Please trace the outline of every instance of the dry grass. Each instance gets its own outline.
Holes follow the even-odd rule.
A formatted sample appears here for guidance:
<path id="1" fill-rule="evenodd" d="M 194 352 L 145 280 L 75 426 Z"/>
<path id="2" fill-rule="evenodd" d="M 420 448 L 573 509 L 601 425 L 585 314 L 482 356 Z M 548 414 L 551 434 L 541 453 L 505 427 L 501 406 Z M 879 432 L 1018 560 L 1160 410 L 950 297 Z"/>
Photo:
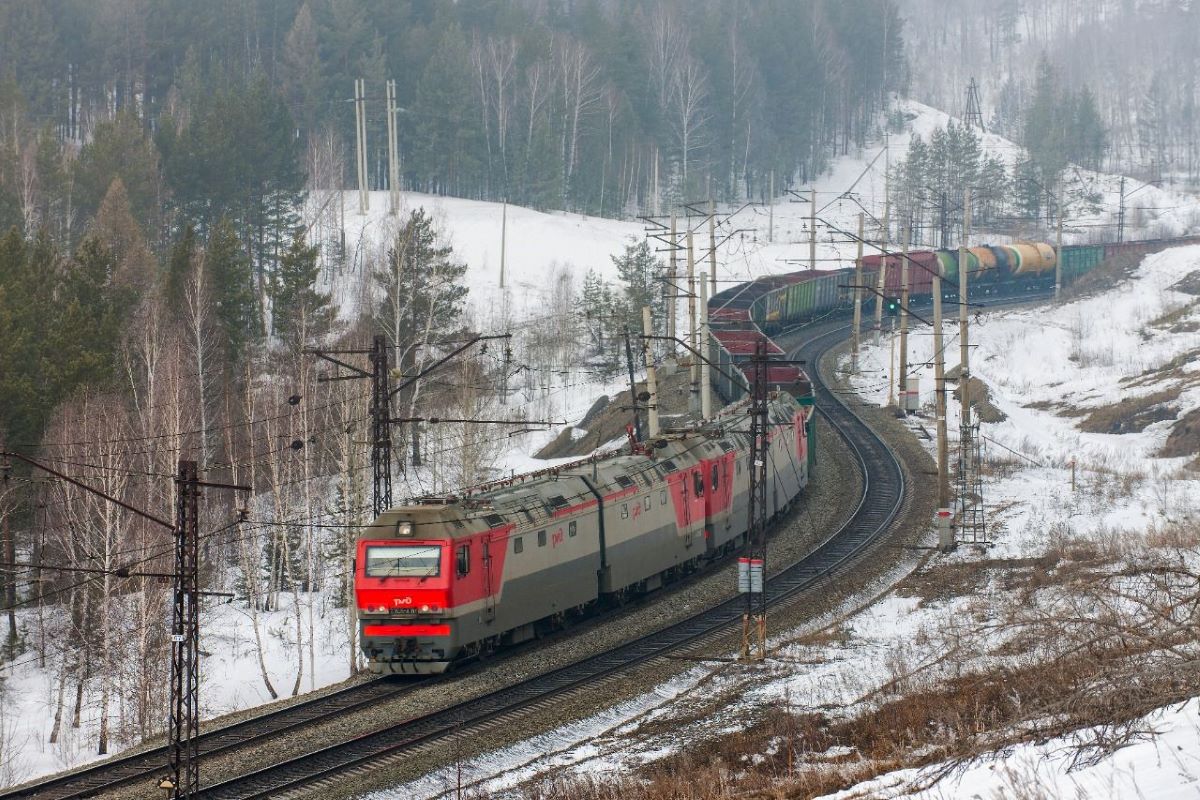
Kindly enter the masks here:
<path id="1" fill-rule="evenodd" d="M 1193 409 L 1187 413 L 1176 422 L 1166 442 L 1157 455 L 1161 457 L 1175 457 L 1200 455 L 1200 409 Z"/>
<path id="2" fill-rule="evenodd" d="M 1139 535 L 1113 531 L 1084 539 L 1062 524 L 1048 531 L 1048 553 L 1037 559 L 943 564 L 906 581 L 902 591 L 927 599 L 973 596 L 939 627 L 898 645 L 885 659 L 891 679 L 871 689 L 841 713 L 817 713 L 785 701 L 761 713 L 738 732 L 688 746 L 687 750 L 620 778 L 557 778 L 525 788 L 523 797 L 534 800 L 798 800 L 835 792 L 896 769 L 940 765 L 922 778 L 927 781 L 997 748 L 1067 736 L 1086 728 L 1090 733 L 1075 740 L 1074 764 L 1088 763 L 1146 734 L 1139 720 L 1153 710 L 1200 693 L 1200 675 L 1195 668 L 1200 652 L 1195 633 L 1200 626 L 1200 524 L 1183 522 L 1158 525 Z M 840 644 L 840 629 L 809 645 Z M 1037 798 L 1040 790 L 1033 785 L 1013 797 Z"/>
<path id="3" fill-rule="evenodd" d="M 1142 432 L 1146 427 L 1157 422 L 1175 419 L 1178 414 L 1177 402 L 1181 391 L 1181 387 L 1171 387 L 1143 396 L 1125 398 L 1114 404 L 1091 409 L 1078 426 L 1082 431 L 1092 433 L 1118 434 Z"/>

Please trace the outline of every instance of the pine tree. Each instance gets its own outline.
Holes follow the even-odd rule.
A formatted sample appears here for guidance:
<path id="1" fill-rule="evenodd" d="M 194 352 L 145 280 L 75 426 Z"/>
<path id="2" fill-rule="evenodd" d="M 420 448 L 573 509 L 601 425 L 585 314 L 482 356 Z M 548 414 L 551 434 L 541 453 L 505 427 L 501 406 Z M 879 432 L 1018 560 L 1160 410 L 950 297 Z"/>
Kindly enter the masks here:
<path id="1" fill-rule="evenodd" d="M 174 244 L 167 263 L 166 286 L 166 295 L 169 305 L 174 308 L 182 307 L 185 286 L 192 268 L 192 260 L 196 256 L 198 244 L 195 228 L 192 224 L 186 223 L 179 238 Z"/>
<path id="2" fill-rule="evenodd" d="M 624 291 L 622 317 L 631 330 L 640 331 L 642 327 L 642 307 L 651 306 L 652 319 L 662 322 L 663 314 L 662 290 L 658 280 L 661 267 L 646 239 L 638 240 L 631 237 L 622 254 L 610 257 L 623 284 Z"/>
<path id="3" fill-rule="evenodd" d="M 231 222 L 223 216 L 213 228 L 208 240 L 204 255 L 214 294 L 215 314 L 224 337 L 226 354 L 230 364 L 238 364 L 246 346 L 261 336 L 261 324 L 250 262 Z M 180 264 L 180 269 L 186 269 L 186 264 Z"/>
<path id="4" fill-rule="evenodd" d="M 1069 140 L 1071 146 L 1070 157 L 1084 167 L 1095 170 L 1099 170 L 1107 142 L 1107 134 L 1099 112 L 1095 96 L 1088 87 L 1083 87 L 1077 95 L 1073 107 L 1072 131 Z"/>
<path id="5" fill-rule="evenodd" d="M 413 359 L 413 349 L 418 343 L 444 338 L 458 329 L 468 288 L 463 283 L 467 265 L 455 259 L 451 245 L 442 243 L 432 219 L 421 207 L 411 213 L 388 252 L 386 266 L 374 274 L 375 281 L 382 290 L 382 300 L 375 310 L 375 315 L 399 355 L 400 363 L 406 367 Z"/>
<path id="6" fill-rule="evenodd" d="M 280 259 L 278 271 L 273 285 L 272 318 L 274 333 L 281 338 L 294 344 L 303 345 L 309 339 L 326 331 L 332 318 L 329 294 L 316 290 L 320 269 L 318 262 L 319 246 L 307 244 L 304 228 L 298 228 L 294 233 L 291 243 Z"/>

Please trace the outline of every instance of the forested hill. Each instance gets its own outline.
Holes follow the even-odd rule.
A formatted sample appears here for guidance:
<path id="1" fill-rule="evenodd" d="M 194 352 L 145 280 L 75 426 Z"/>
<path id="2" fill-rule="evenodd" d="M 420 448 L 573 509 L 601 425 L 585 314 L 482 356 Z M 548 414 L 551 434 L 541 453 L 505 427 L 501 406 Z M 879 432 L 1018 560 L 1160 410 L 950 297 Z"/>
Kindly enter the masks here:
<path id="1" fill-rule="evenodd" d="M 166 197 L 172 210 L 203 225 L 218 207 L 240 209 L 274 191 L 299 192 L 305 175 L 327 182 L 352 179 L 353 81 L 366 80 L 368 163 L 371 188 L 384 188 L 387 179 L 385 81 L 396 81 L 403 186 L 426 191 L 612 214 L 658 199 L 760 195 L 768 172 L 803 182 L 833 154 L 866 137 L 886 87 L 899 88 L 903 75 L 902 25 L 891 0 L 464 0 L 455 3 L 432 0 L 41 0 L 34 2 L 0 2 L 1 122 L 6 133 L 0 184 L 0 224 L 44 222 L 77 230 L 94 210 L 115 168 L 148 219 L 156 215 L 149 198 Z M 122 111 L 134 115 L 151 140 L 143 151 L 124 141 L 119 153 L 86 148 Z M 82 144 L 80 185 L 70 203 L 62 202 L 61 166 Z M 29 188 L 14 165 L 34 148 L 37 176 Z M 38 142 L 13 135 L 20 127 L 37 130 Z M 161 163 L 163 186 L 145 186 L 159 175 L 150 164 Z"/>

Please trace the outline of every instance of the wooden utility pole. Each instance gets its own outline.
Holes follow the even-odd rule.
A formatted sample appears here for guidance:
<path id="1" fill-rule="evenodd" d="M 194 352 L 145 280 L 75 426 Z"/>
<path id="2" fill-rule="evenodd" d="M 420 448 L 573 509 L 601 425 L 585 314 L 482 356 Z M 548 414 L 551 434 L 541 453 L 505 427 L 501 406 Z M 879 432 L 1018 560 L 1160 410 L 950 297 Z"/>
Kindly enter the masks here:
<path id="1" fill-rule="evenodd" d="M 852 332 L 851 372 L 857 375 L 859 368 L 859 361 L 862 295 L 862 270 L 864 223 L 864 215 L 861 211 L 858 216 L 857 255 L 855 263 L 854 298 Z"/>
<path id="2" fill-rule="evenodd" d="M 715 206 L 713 201 L 710 197 L 708 208 L 709 217 L 708 221 L 709 237 L 709 263 L 710 269 L 709 274 L 711 282 L 711 286 L 710 293 L 715 295 L 717 291 L 717 249 L 715 233 Z"/>
<path id="3" fill-rule="evenodd" d="M 768 243 L 773 242 L 773 211 L 775 191 L 775 173 L 773 169 L 770 172 L 768 206 Z"/>
<path id="4" fill-rule="evenodd" d="M 1055 259 L 1055 302 L 1060 300 L 1062 280 L 1062 239 L 1063 233 L 1064 211 L 1063 203 L 1064 195 L 1062 179 L 1060 178 L 1058 190 L 1058 220 L 1056 236 Z"/>
<path id="5" fill-rule="evenodd" d="M 396 85 L 394 80 L 387 80 L 387 113 L 389 213 L 393 216 L 399 215 L 400 206 L 399 163 L 397 121 L 398 108 L 396 100 Z"/>
<path id="6" fill-rule="evenodd" d="M 810 270 L 817 270 L 816 252 L 817 235 L 816 228 L 816 200 L 817 194 L 815 188 L 811 192 L 810 215 L 809 223 L 810 231 L 810 260 Z"/>
<path id="7" fill-rule="evenodd" d="M 700 342 L 698 350 L 701 355 L 701 419 L 708 420 L 712 417 L 711 389 L 711 371 L 709 356 L 709 327 L 707 311 L 708 297 L 709 297 L 705 272 L 700 273 L 700 305 L 702 309 L 700 327 Z"/>
<path id="8" fill-rule="evenodd" d="M 360 78 L 355 80 L 356 138 L 357 152 L 356 156 L 360 214 L 366 214 L 369 209 L 369 195 L 367 187 L 366 121 L 365 116 L 365 80 Z"/>
<path id="9" fill-rule="evenodd" d="M 671 220 L 668 279 L 664 288 L 666 300 L 667 318 L 667 345 L 668 351 L 673 357 L 676 349 L 674 339 L 677 334 L 677 327 L 676 322 L 678 302 L 678 288 L 677 284 L 678 274 L 677 256 L 678 250 L 677 225 L 677 216 L 672 212 Z"/>
<path id="10" fill-rule="evenodd" d="M 688 343 L 691 351 L 690 392 L 689 406 L 692 411 L 699 411 L 699 381 L 700 361 L 694 353 L 698 350 L 697 331 L 697 299 L 693 233 L 689 224 L 686 236 L 688 279 L 688 304 L 689 326 Z"/>
<path id="11" fill-rule="evenodd" d="M 900 323 L 900 345 L 898 380 L 898 400 L 901 411 L 906 415 L 909 410 L 908 377 L 908 309 L 910 290 L 910 270 L 908 254 L 911 236 L 911 220 L 906 220 L 904 226 L 903 242 L 900 267 L 901 273 L 901 299 L 899 311 Z"/>
<path id="12" fill-rule="evenodd" d="M 499 286 L 502 290 L 505 286 L 506 247 L 506 235 L 507 199 L 504 197 L 502 205 L 502 220 L 501 233 L 500 256 L 500 267 Z"/>

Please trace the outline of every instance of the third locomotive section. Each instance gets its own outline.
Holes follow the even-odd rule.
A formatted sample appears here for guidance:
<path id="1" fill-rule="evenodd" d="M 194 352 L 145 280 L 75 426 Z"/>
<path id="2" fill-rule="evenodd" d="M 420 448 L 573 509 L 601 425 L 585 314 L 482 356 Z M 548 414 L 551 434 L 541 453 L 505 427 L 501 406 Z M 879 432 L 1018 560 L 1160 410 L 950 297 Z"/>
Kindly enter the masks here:
<path id="1" fill-rule="evenodd" d="M 749 482 L 749 418 L 744 404 L 726 409 L 715 420 L 634 446 L 631 452 L 589 459 L 473 490 L 462 497 L 449 497 L 391 509 L 361 532 L 357 546 L 355 586 L 362 647 L 373 671 L 385 673 L 439 673 L 459 660 L 532 638 L 605 601 L 618 602 L 693 571 L 745 543 Z M 807 483 L 808 408 L 786 391 L 775 391 L 770 399 L 768 501 L 772 514 L 787 508 Z"/>

